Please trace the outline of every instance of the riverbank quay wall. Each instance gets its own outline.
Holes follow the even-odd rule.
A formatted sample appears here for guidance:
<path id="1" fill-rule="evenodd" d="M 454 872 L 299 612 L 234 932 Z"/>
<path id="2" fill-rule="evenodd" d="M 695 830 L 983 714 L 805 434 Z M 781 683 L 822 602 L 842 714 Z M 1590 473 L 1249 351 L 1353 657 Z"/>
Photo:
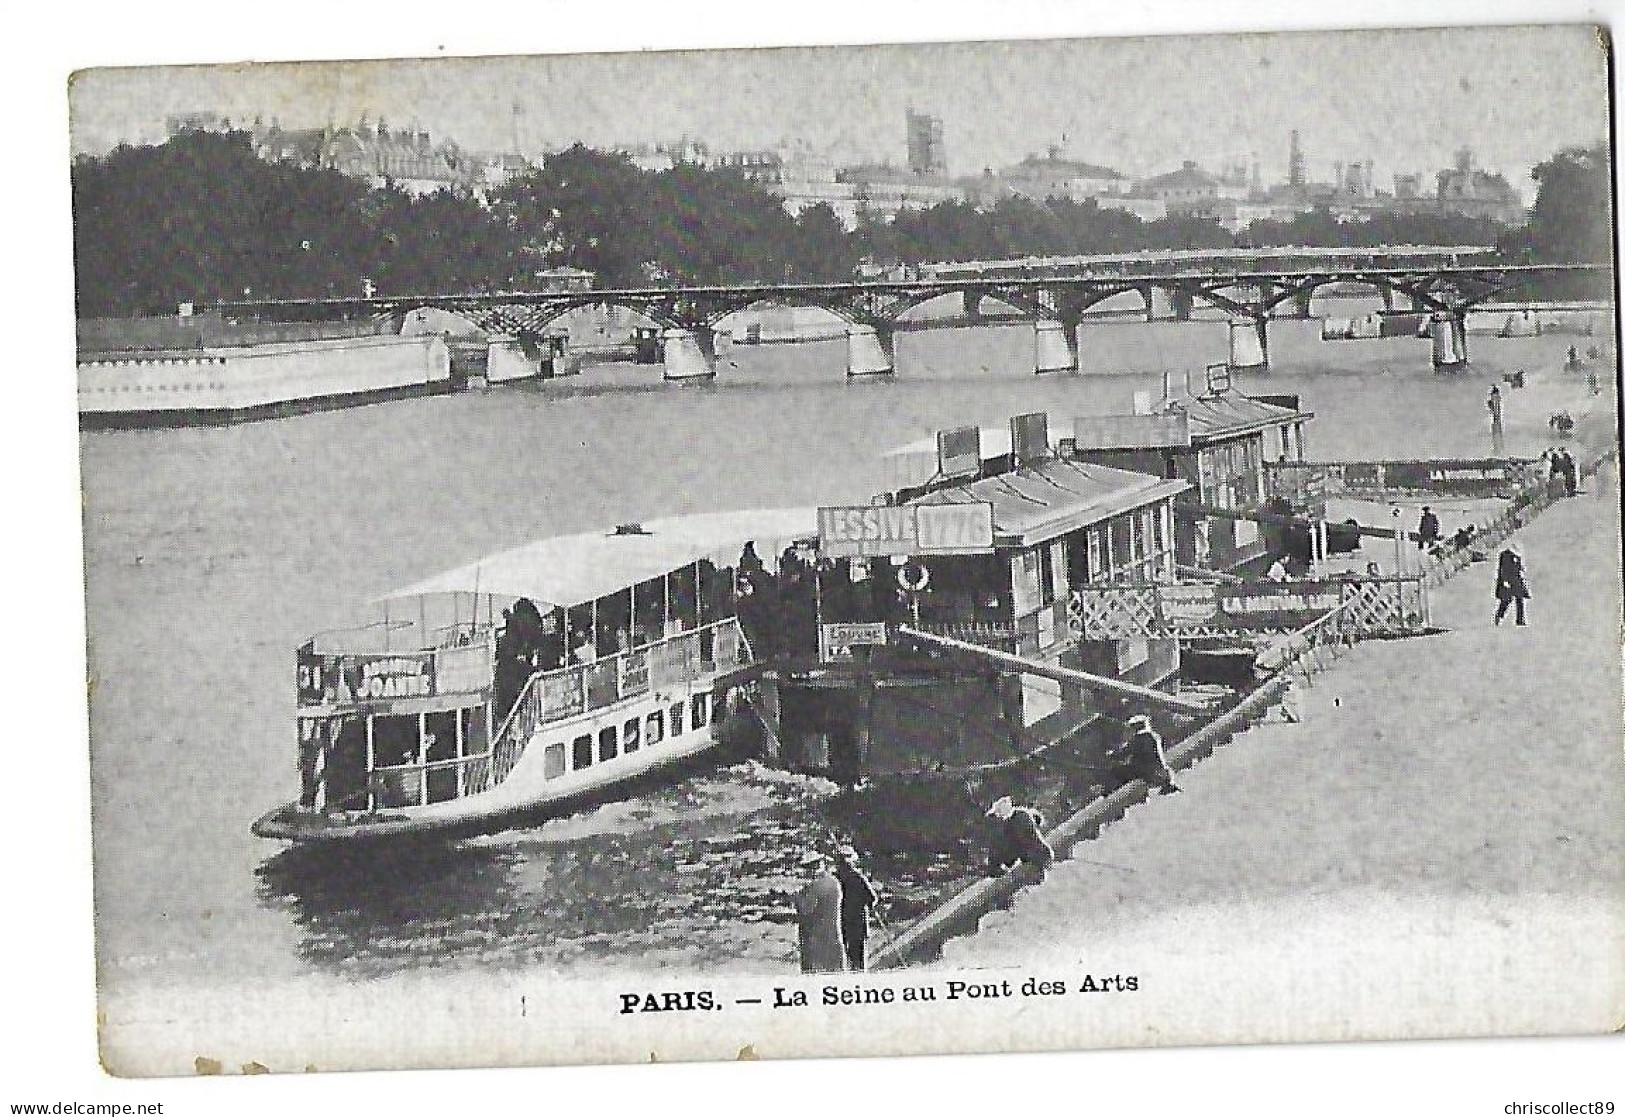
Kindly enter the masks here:
<path id="1" fill-rule="evenodd" d="M 189 425 L 216 424 L 447 391 L 451 388 L 451 357 L 446 341 L 440 337 L 361 336 L 349 338 L 170 351 L 81 354 L 78 363 L 78 403 L 82 427 Z"/>
<path id="2" fill-rule="evenodd" d="M 1201 765 L 1182 778 L 1183 793 L 1108 828 L 1082 856 L 1055 865 L 1045 883 L 943 950 L 944 971 L 1140 974 L 1140 996 L 1112 999 L 1113 1015 L 1093 1011 L 1063 1027 L 1072 1046 L 1103 1045 L 1134 1031 L 1165 1044 L 1602 1033 L 1617 1030 L 1625 997 L 1625 832 L 1617 790 L 1625 776 L 1620 740 L 1620 545 L 1617 492 L 1612 477 L 1556 504 L 1519 537 L 1535 582 L 1528 628 L 1493 624 L 1495 565 L 1481 562 L 1443 587 L 1435 604 L 1449 631 L 1422 640 L 1353 647 L 1321 684 L 1296 694 L 1302 723 L 1269 722 L 1235 738 L 1221 764 Z"/>
<path id="3" fill-rule="evenodd" d="M 1277 641 L 1259 660 L 1269 675 L 1238 702 L 1169 747 L 1168 764 L 1178 772 L 1192 767 L 1266 717 L 1296 685 L 1308 686 L 1359 640 L 1354 628 L 1339 623 L 1347 603 Z M 976 881 L 951 896 L 872 953 L 871 969 L 895 969 L 939 960 L 947 941 L 976 933 L 984 915 L 1009 907 L 1026 886 L 1041 883 L 1044 877 L 1024 865 L 999 876 Z M 1079 843 L 1097 837 L 1106 826 L 1123 818 L 1129 809 L 1152 798 L 1152 788 L 1136 778 L 1084 806 L 1044 835 L 1060 859 L 1068 857 Z M 1483 548 L 1499 544 L 1561 500 L 1559 486 L 1542 479 L 1529 482 L 1514 494 L 1506 510 L 1478 536 Z M 1619 447 L 1581 448 L 1580 474 L 1603 499 L 1617 500 Z M 1422 580 L 1435 587 L 1476 565 L 1470 551 L 1425 561 Z"/>

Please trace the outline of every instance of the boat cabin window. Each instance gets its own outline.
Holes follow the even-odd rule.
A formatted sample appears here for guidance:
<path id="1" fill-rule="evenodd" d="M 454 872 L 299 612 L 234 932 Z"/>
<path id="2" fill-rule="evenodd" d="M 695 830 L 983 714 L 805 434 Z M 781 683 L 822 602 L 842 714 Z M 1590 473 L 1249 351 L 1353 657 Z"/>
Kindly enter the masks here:
<path id="1" fill-rule="evenodd" d="M 418 746 L 418 719 L 416 715 L 380 715 L 373 718 L 373 768 L 393 767 L 417 762 Z"/>
<path id="2" fill-rule="evenodd" d="M 327 808 L 344 810 L 364 808 L 367 804 L 367 727 L 365 718 L 351 715 L 341 715 L 326 721 L 327 749 L 326 765 L 321 775 L 325 784 Z M 316 792 L 315 774 L 312 770 L 311 796 L 313 803 Z"/>
<path id="3" fill-rule="evenodd" d="M 486 712 L 483 706 L 465 708 L 458 712 L 462 723 L 463 755 L 467 756 L 485 753 L 488 749 Z"/>
<path id="4" fill-rule="evenodd" d="M 702 560 L 697 568 L 700 608 L 699 623 L 708 624 L 735 616 L 734 579 L 732 570 L 727 568 L 719 570 L 710 560 Z"/>
<path id="5" fill-rule="evenodd" d="M 633 590 L 632 605 L 632 634 L 631 647 L 643 646 L 663 639 L 665 634 L 666 590 L 666 578 L 659 577 L 639 583 Z"/>
<path id="6" fill-rule="evenodd" d="M 690 723 L 693 729 L 698 729 L 707 725 L 709 720 L 709 702 L 710 696 L 707 692 L 694 695 L 691 701 L 691 710 Z"/>
<path id="7" fill-rule="evenodd" d="M 565 615 L 563 609 L 551 609 L 543 616 L 536 654 L 536 666 L 542 670 L 551 670 L 566 666 L 568 650 L 565 631 Z"/>
<path id="8" fill-rule="evenodd" d="M 1008 619 L 1011 608 L 1011 577 L 1007 564 L 995 555 L 933 556 L 921 564 L 929 574 L 929 590 L 917 596 L 922 622 L 940 624 L 971 623 L 993 623 Z M 840 620 L 882 620 L 884 604 L 876 604 L 882 582 L 890 583 L 896 577 L 888 563 L 877 578 L 869 577 L 857 585 L 838 573 L 831 581 L 850 584 L 838 594 L 849 611 L 838 614 Z M 892 601 L 897 600 L 896 593 L 884 595 Z"/>
<path id="9" fill-rule="evenodd" d="M 1131 548 L 1129 524 L 1124 518 L 1119 517 L 1111 519 L 1107 526 L 1109 530 L 1109 550 L 1111 569 L 1111 575 L 1114 580 L 1128 580 L 1131 576 Z"/>
<path id="10" fill-rule="evenodd" d="M 664 737 L 664 717 L 662 712 L 657 710 L 646 717 L 644 737 L 646 743 L 652 745 L 660 742 Z"/>
<path id="11" fill-rule="evenodd" d="M 372 719 L 373 760 L 375 805 L 384 808 L 396 808 L 419 805 L 423 799 L 422 769 L 416 768 L 379 772 L 379 769 L 397 769 L 418 763 L 419 721 L 417 715 L 379 715 Z"/>
<path id="12" fill-rule="evenodd" d="M 566 641 L 571 661 L 578 664 L 591 663 L 596 659 L 596 645 L 594 637 L 593 608 L 591 603 L 571 606 L 566 613 Z"/>
<path id="13" fill-rule="evenodd" d="M 563 774 L 566 770 L 565 744 L 561 743 L 549 744 L 544 753 L 543 775 L 545 779 L 553 779 Z"/>
<path id="14" fill-rule="evenodd" d="M 640 746 L 640 720 L 635 717 L 626 721 L 623 726 L 621 743 L 623 753 L 629 753 L 636 752 Z"/>
<path id="15" fill-rule="evenodd" d="M 618 746 L 615 726 L 611 725 L 600 730 L 598 738 L 598 760 L 602 762 L 610 760 L 616 757 L 618 753 Z"/>
<path id="16" fill-rule="evenodd" d="M 667 578 L 668 605 L 667 628 L 668 633 L 693 630 L 698 624 L 698 575 L 696 566 L 689 566 L 673 572 Z"/>
<path id="17" fill-rule="evenodd" d="M 675 737 L 683 734 L 683 719 L 684 703 L 678 702 L 671 706 L 669 712 L 669 719 L 670 735 Z"/>
<path id="18" fill-rule="evenodd" d="M 571 752 L 572 770 L 579 770 L 591 766 L 593 762 L 593 743 L 590 735 L 580 735 L 573 740 Z"/>
<path id="19" fill-rule="evenodd" d="M 599 655 L 611 655 L 631 647 L 631 590 L 623 590 L 596 600 L 596 621 L 595 642 Z"/>
<path id="20" fill-rule="evenodd" d="M 458 755 L 457 728 L 457 711 L 441 711 L 424 714 L 424 759 L 430 763 L 455 760 Z M 458 798 L 458 767 L 449 764 L 443 767 L 428 769 L 425 774 L 427 785 L 427 801 L 433 803 Z"/>

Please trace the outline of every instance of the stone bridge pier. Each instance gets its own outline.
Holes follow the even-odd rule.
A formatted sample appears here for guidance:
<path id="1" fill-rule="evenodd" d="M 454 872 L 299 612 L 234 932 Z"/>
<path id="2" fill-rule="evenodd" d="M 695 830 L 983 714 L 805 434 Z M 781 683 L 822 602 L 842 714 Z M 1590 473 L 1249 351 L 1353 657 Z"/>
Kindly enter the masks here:
<path id="1" fill-rule="evenodd" d="M 668 381 L 710 380 L 716 378 L 716 333 L 714 329 L 702 326 L 685 327 L 673 327 L 665 329 L 662 334 L 663 378 Z"/>
<path id="2" fill-rule="evenodd" d="M 1195 303 L 1195 296 L 1189 291 L 1182 289 L 1176 289 L 1170 292 L 1170 300 L 1174 321 L 1186 322 L 1191 321 Z"/>
<path id="3" fill-rule="evenodd" d="M 1434 314 L 1429 329 L 1431 341 L 1432 365 L 1435 371 L 1455 371 L 1465 368 L 1468 364 L 1466 317 L 1465 310 L 1454 310 Z"/>
<path id="4" fill-rule="evenodd" d="M 1035 373 L 1042 374 L 1052 372 L 1078 372 L 1079 366 L 1078 322 L 1062 319 L 1040 318 L 1034 320 L 1034 359 Z"/>
<path id="5" fill-rule="evenodd" d="M 1267 371 L 1269 366 L 1267 315 L 1261 314 L 1248 318 L 1232 318 L 1229 323 L 1229 366 L 1232 371 Z"/>
<path id="6" fill-rule="evenodd" d="M 847 327 L 847 376 L 852 377 L 893 374 L 895 370 L 895 332 L 889 327 L 879 327 L 863 324 L 852 324 Z"/>

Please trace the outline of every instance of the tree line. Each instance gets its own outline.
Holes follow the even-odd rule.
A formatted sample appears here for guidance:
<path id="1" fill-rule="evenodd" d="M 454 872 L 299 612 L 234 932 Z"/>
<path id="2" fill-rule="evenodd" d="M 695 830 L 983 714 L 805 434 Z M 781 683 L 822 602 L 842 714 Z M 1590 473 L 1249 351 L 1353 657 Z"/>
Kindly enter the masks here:
<path id="1" fill-rule="evenodd" d="M 600 287 L 694 284 L 833 282 L 848 280 L 863 260 L 882 264 L 1240 246 L 1354 247 L 1385 244 L 1495 244 L 1515 260 L 1607 263 L 1612 248 L 1607 147 L 1562 150 L 1534 170 L 1540 191 L 1527 226 L 1511 229 L 1459 215 L 1383 214 L 1361 222 L 1342 222 L 1325 209 L 1303 213 L 1288 221 L 1256 221 L 1235 235 L 1210 219 L 1175 215 L 1152 221 L 1087 201 L 1009 197 L 986 209 L 950 202 L 884 220 L 865 214 L 850 232 L 824 204 L 791 216 L 770 192 L 731 171 L 682 165 L 658 173 L 641 170 L 625 157 L 577 146 L 548 158 L 485 197 L 449 190 L 418 197 L 390 183 L 380 188 L 336 171 L 260 160 L 245 133 L 185 133 L 157 146 L 122 146 L 102 157 L 79 157 L 72 166 L 77 308 L 81 317 L 174 313 L 177 303 L 435 293 L 477 293 L 534 287 L 541 272 L 563 265 L 593 271 Z"/>

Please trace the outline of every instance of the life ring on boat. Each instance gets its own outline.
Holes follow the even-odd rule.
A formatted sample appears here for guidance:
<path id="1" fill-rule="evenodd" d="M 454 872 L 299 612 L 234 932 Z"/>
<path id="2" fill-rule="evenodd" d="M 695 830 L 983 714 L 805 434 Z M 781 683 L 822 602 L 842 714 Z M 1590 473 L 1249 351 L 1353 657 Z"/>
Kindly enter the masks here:
<path id="1" fill-rule="evenodd" d="M 923 591 L 929 586 L 930 580 L 929 570 L 917 561 L 910 560 L 897 570 L 897 583 L 905 590 L 911 593 L 918 593 Z"/>

